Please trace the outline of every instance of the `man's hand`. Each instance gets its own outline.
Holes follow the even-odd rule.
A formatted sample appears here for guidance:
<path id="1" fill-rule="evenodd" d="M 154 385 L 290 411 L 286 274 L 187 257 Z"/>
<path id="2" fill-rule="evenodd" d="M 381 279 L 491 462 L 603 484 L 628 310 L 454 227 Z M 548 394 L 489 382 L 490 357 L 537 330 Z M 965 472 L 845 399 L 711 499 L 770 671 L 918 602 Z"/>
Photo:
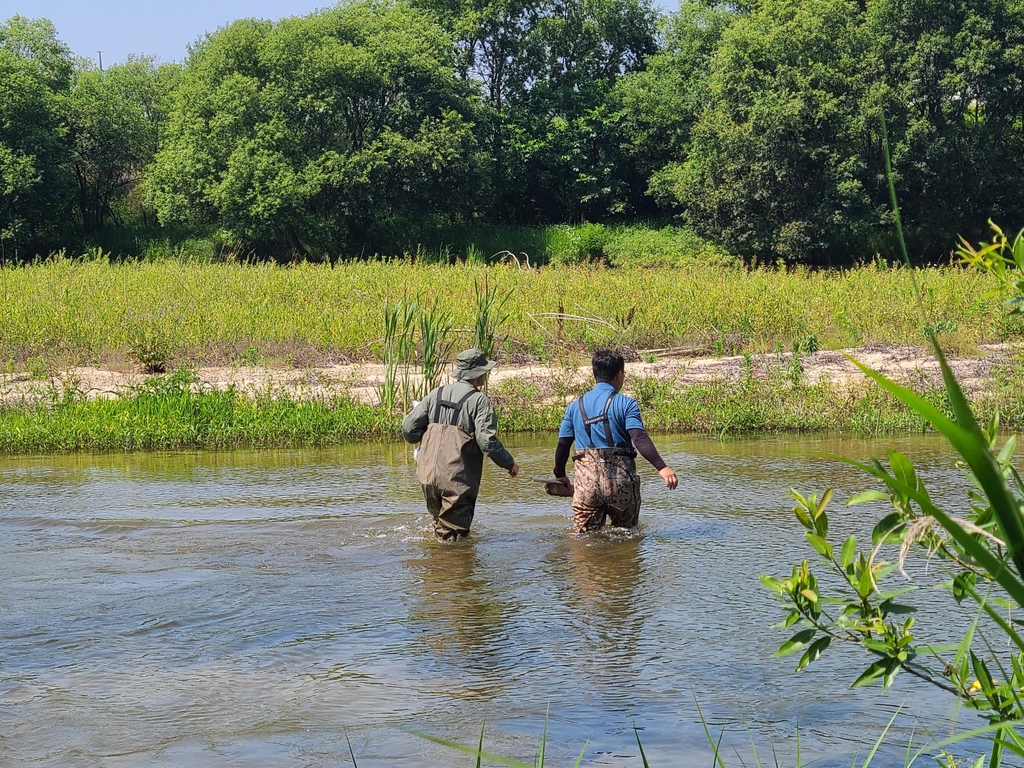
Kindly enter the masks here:
<path id="1" fill-rule="evenodd" d="M 514 463 L 512 467 L 508 471 L 510 478 L 515 478 L 518 476 L 520 469 L 518 465 Z"/>
<path id="2" fill-rule="evenodd" d="M 565 476 L 555 478 L 557 480 L 568 488 L 572 492 L 574 492 L 574 486 L 566 476 Z"/>
<path id="3" fill-rule="evenodd" d="M 670 491 L 676 488 L 678 484 L 678 479 L 675 473 L 671 468 L 666 466 L 658 472 L 659 474 L 664 481 L 666 486 Z"/>

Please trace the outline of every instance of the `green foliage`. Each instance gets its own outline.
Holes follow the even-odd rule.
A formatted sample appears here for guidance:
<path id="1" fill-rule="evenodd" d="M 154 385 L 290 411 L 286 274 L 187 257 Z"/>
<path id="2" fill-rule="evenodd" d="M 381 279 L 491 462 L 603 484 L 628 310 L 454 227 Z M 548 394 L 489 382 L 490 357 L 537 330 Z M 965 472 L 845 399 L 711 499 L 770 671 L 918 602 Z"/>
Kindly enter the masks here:
<path id="1" fill-rule="evenodd" d="M 445 263 L 455 260 L 676 265 L 690 259 L 724 265 L 733 254 L 748 260 L 852 264 L 870 255 L 895 253 L 878 130 L 883 109 L 890 117 L 892 181 L 907 210 L 909 248 L 917 261 L 943 259 L 954 233 L 976 237 L 985 218 L 1024 219 L 1024 128 L 1020 83 L 1024 78 L 1024 7 L 1020 1 L 774 0 L 731 4 L 684 0 L 676 13 L 660 16 L 650 0 L 529 0 L 491 4 L 468 0 L 362 0 L 275 22 L 241 19 L 196 43 L 182 67 L 135 56 L 102 72 L 74 59 L 49 22 L 16 16 L 0 26 L 0 261 L 25 260 L 64 247 L 73 253 L 99 246 L 117 258 L 154 255 L 331 260 L 382 255 Z M 693 230 L 630 231 L 637 217 L 665 224 L 675 214 Z"/>
<path id="2" fill-rule="evenodd" d="M 230 390 L 230 396 L 199 383 L 188 368 L 178 368 L 170 378 L 181 383 L 187 377 L 195 402 L 174 390 L 167 404 L 149 398 L 146 410 L 136 403 L 137 388 L 111 401 L 88 401 L 75 382 L 62 383 L 47 359 L 37 356 L 22 364 L 38 382 L 34 395 L 0 408 L 0 451 L 22 453 L 92 450 L 141 450 L 176 447 L 213 448 L 237 445 L 287 446 L 327 444 L 342 439 L 399 439 L 399 408 L 391 411 L 350 399 L 342 387 L 336 396 L 315 396 L 272 390 L 255 392 Z M 692 385 L 671 377 L 629 379 L 627 390 L 644 403 L 645 424 L 653 431 L 685 432 L 720 437 L 726 434 L 820 432 L 871 436 L 927 430 L 929 423 L 894 397 L 875 388 L 818 383 L 792 387 L 781 370 L 766 377 L 757 375 L 734 381 L 719 379 Z M 548 377 L 517 377 L 492 383 L 489 393 L 504 431 L 510 432 L 550 432 L 558 427 L 566 403 L 584 392 L 586 383 L 555 373 Z M 1024 425 L 1024 390 L 1017 376 L 978 396 L 978 412 L 991 413 L 995 406 L 1008 408 L 1004 424 Z M 939 409 L 948 407 L 943 390 L 925 391 L 926 400 Z M 404 370 L 398 369 L 396 403 L 403 397 Z M 225 423 L 196 425 L 205 411 Z M 415 360 L 408 366 L 412 386 L 419 370 Z M 341 436 L 330 435 L 331 424 L 343 431 Z M 144 416 L 149 407 L 160 416 Z M 830 544 L 839 552 L 842 539 Z M 167 381 L 168 377 L 156 377 L 153 382 Z"/>
<path id="3" fill-rule="evenodd" d="M 430 9 L 455 38 L 459 78 L 476 85 L 484 101 L 476 132 L 490 159 L 480 202 L 484 214 L 497 221 L 555 222 L 595 218 L 620 209 L 628 190 L 621 172 L 620 152 L 615 140 L 614 118 L 605 104 L 615 82 L 622 74 L 641 69 L 647 56 L 655 51 L 656 13 L 650 0 L 520 0 L 498 4 L 479 3 L 472 0 L 418 0 L 418 5 Z"/>
<path id="4" fill-rule="evenodd" d="M 872 41 L 872 77 L 881 84 L 880 93 L 889 122 L 895 181 L 907 226 L 906 238 L 913 252 L 945 256 L 958 236 L 982 237 L 988 217 L 1020 223 L 1024 218 L 1024 175 L 1022 171 L 1024 128 L 1021 91 L 1009 84 L 1024 81 L 1024 4 L 1017 0 L 965 0 L 906 3 L 896 0 L 884 0 L 870 4 L 863 34 Z"/>
<path id="5" fill-rule="evenodd" d="M 173 345 L 166 329 L 157 325 L 141 324 L 134 329 L 129 338 L 128 351 L 132 360 L 139 364 L 144 372 L 150 374 L 165 373 L 169 364 L 173 357 Z"/>
<path id="6" fill-rule="evenodd" d="M 566 226 L 549 229 L 547 249 L 548 258 L 552 264 L 558 266 L 592 263 L 600 263 L 606 260 L 605 248 L 610 237 L 610 228 L 600 224 L 587 223 L 574 227 Z"/>
<path id="7" fill-rule="evenodd" d="M 510 290 L 499 297 L 497 284 L 492 285 L 486 275 L 483 279 L 475 283 L 475 304 L 474 347 L 479 348 L 488 359 L 493 358 L 498 336 L 498 330 L 508 319 L 510 314 L 504 308 L 514 292 Z"/>
<path id="8" fill-rule="evenodd" d="M 662 20 L 662 38 L 658 53 L 649 58 L 644 69 L 631 73 L 617 81 L 610 100 L 615 113 L 616 128 L 624 145 L 624 155 L 637 177 L 630 203 L 639 211 L 650 205 L 641 194 L 648 192 L 644 187 L 650 182 L 653 192 L 670 208 L 675 206 L 671 194 L 663 194 L 660 171 L 688 154 L 693 126 L 705 108 L 709 99 L 708 81 L 712 63 L 722 34 L 735 17 L 736 13 L 721 6 L 689 1 L 681 3 L 678 11 Z"/>
<path id="9" fill-rule="evenodd" d="M 270 392 L 255 398 L 232 389 L 221 391 L 199 385 L 192 370 L 182 369 L 170 375 L 150 378 L 120 398 L 88 400 L 72 382 L 54 386 L 48 399 L 31 406 L 3 406 L 0 410 L 0 452 L 39 452 L 167 450 L 185 448 L 222 449 L 250 446 L 332 445 L 358 437 L 363 439 L 398 434 L 398 417 L 384 413 L 378 408 L 341 397 L 327 400 L 298 400 Z"/>
<path id="10" fill-rule="evenodd" d="M 501 312 L 509 317 L 500 327 L 501 354 L 554 355 L 564 348 L 590 350 L 604 344 L 627 345 L 639 350 L 706 346 L 721 336 L 721 354 L 729 352 L 733 339 L 743 338 L 748 351 L 764 353 L 814 334 L 823 350 L 865 343 L 920 344 L 922 322 L 914 308 L 912 277 L 921 281 L 928 310 L 957 325 L 959 337 L 975 345 L 1020 339 L 1020 318 L 1005 318 L 998 296 L 986 296 L 993 286 L 987 276 L 950 267 L 913 272 L 870 265 L 841 272 L 727 268 L 699 265 L 668 269 L 611 269 L 596 267 L 521 269 L 513 263 L 485 267 L 370 261 L 331 266 L 305 263 L 287 267 L 210 262 L 215 256 L 201 240 L 190 259 L 163 258 L 119 264 L 57 257 L 31 266 L 0 268 L 0 328 L 0 356 L 21 360 L 39 354 L 75 363 L 120 356 L 128 348 L 134 323 L 162 328 L 181 358 L 226 363 L 247 347 L 311 347 L 321 356 L 381 360 L 380 343 L 385 332 L 381 307 L 405 294 L 452 313 L 453 328 L 475 329 L 477 284 L 485 279 L 503 293 L 515 289 Z"/>
<path id="11" fill-rule="evenodd" d="M 68 170 L 68 152 L 62 115 L 62 100 L 70 90 L 72 69 L 70 49 L 58 40 L 53 25 L 47 21 L 32 21 L 20 16 L 15 16 L 0 26 L 0 248 L 6 260 L 18 246 L 29 246 L 51 236 L 58 236 L 66 231 L 63 220 L 70 197 L 71 179 Z"/>
<path id="12" fill-rule="evenodd" d="M 666 166 L 655 178 L 658 193 L 678 201 L 698 233 L 719 238 L 731 252 L 741 255 L 798 262 L 810 256 L 872 251 L 872 229 L 878 223 L 869 189 L 865 184 L 871 148 L 866 143 L 864 106 L 870 80 L 863 69 L 870 41 L 861 33 L 863 11 L 851 0 L 768 0 L 757 4 L 752 14 L 740 16 L 723 32 L 708 84 L 709 103 L 692 129 L 692 142 L 684 159 Z"/>
<path id="13" fill-rule="evenodd" d="M 131 199 L 138 205 L 137 189 L 141 182 L 144 169 L 152 160 L 158 148 L 159 134 L 166 121 L 167 102 L 181 72 L 176 65 L 156 66 L 151 58 L 130 58 L 123 64 L 111 66 L 105 70 L 89 69 L 79 72 L 67 104 L 73 129 L 71 136 L 73 170 L 77 185 L 77 208 L 83 231 L 90 232 L 100 231 L 109 218 L 121 225 L 128 210 L 122 202 Z"/>
<path id="14" fill-rule="evenodd" d="M 1020 94 L 1006 85 L 1024 77 L 1024 59 L 1019 36 L 1024 10 L 1020 1 L 942 3 L 935 0 L 911 4 L 897 2 L 857 3 L 847 0 L 765 0 L 738 17 L 723 31 L 707 84 L 708 103 L 696 123 L 687 126 L 692 142 L 652 176 L 652 187 L 661 198 L 684 206 L 687 220 L 703 235 L 717 238 L 734 254 L 772 259 L 840 258 L 849 252 L 895 251 L 895 240 L 887 234 L 885 170 L 874 134 L 882 106 L 890 116 L 896 188 L 909 218 L 908 238 L 914 253 L 940 258 L 958 230 L 975 232 L 979 221 L 992 213 L 1021 218 L 1021 148 L 1024 144 Z"/>
<path id="15" fill-rule="evenodd" d="M 820 343 L 816 334 L 810 333 L 800 341 L 797 344 L 799 352 L 806 354 L 813 354 L 820 349 Z"/>
<path id="16" fill-rule="evenodd" d="M 720 248 L 713 245 L 686 228 L 668 227 L 660 229 L 634 226 L 612 229 L 603 247 L 603 252 L 611 266 L 646 267 L 677 267 L 689 264 L 702 264 L 726 267 L 736 265 L 736 260 Z"/>
<path id="17" fill-rule="evenodd" d="M 414 394 L 410 379 L 411 369 L 415 356 L 415 337 L 418 303 L 406 297 L 392 304 L 384 304 L 384 336 L 382 354 L 385 371 L 378 398 L 382 409 L 389 414 L 397 409 L 404 412 L 409 409 L 411 400 Z"/>
<path id="18" fill-rule="evenodd" d="M 962 238 L 957 253 L 963 263 L 981 270 L 993 276 L 997 281 L 999 293 L 1004 296 L 1011 315 L 1024 315 L 1024 229 L 1011 241 L 998 226 L 990 222 L 994 237 L 992 243 L 982 243 L 977 249 Z"/>
<path id="19" fill-rule="evenodd" d="M 452 314 L 449 309 L 442 308 L 436 300 L 429 311 L 423 312 L 420 317 L 422 380 L 419 392 L 421 397 L 441 384 L 442 373 L 453 355 L 456 339 L 453 334 Z"/>
<path id="20" fill-rule="evenodd" d="M 997 417 L 981 432 L 945 361 L 941 358 L 955 415 L 953 420 L 914 393 L 865 368 L 869 376 L 936 427 L 958 449 L 973 485 L 966 516 L 941 510 L 931 500 L 923 481 L 907 456 L 890 450 L 888 466 L 876 460 L 866 464 L 850 462 L 882 481 L 887 491 L 868 491 L 850 498 L 848 505 L 887 500 L 892 510 L 875 525 L 870 542 L 858 544 L 857 538 L 831 539 L 827 509 L 833 491 L 806 498 L 794 490 L 794 512 L 822 566 L 833 574 L 828 583 L 840 586 L 825 589 L 806 560 L 793 568 L 790 578 L 761 577 L 763 584 L 779 596 L 788 609 L 783 627 L 803 627 L 779 647 L 778 656 L 802 651 L 797 671 L 816 661 L 833 641 L 861 645 L 873 659 L 852 682 L 853 688 L 879 681 L 886 690 L 903 670 L 954 695 L 967 707 L 978 710 L 993 724 L 1011 723 L 1024 717 L 1019 692 L 1024 682 L 1024 643 L 998 610 L 1018 608 L 1024 600 L 1024 583 L 1019 576 L 1024 556 L 1024 526 L 1019 518 L 1024 486 L 1011 461 L 1016 442 L 1013 437 L 1000 449 L 996 449 Z M 917 586 L 891 587 L 888 579 L 898 567 L 901 571 L 914 548 L 947 565 L 935 577 L 957 603 L 969 598 L 978 603 L 978 616 L 986 614 L 1011 643 L 1009 648 L 984 638 L 975 618 L 960 643 L 949 646 L 923 645 L 915 637 L 914 605 L 906 599 Z M 1009 725 L 997 732 L 1019 754 L 1022 742 Z M 899 547 L 896 565 L 879 557 L 886 546 Z M 1003 748 L 999 739 L 993 745 L 994 754 Z M 1002 683 L 989 670 L 998 669 Z"/>
<path id="21" fill-rule="evenodd" d="M 341 5 L 318 13 L 274 23 L 241 20 L 209 36 L 192 50 L 173 103 L 165 139 L 150 172 L 149 194 L 162 222 L 211 226 L 223 231 L 228 241 L 323 255 L 342 243 L 360 239 L 373 223 L 400 213 L 454 211 L 468 195 L 474 160 L 474 140 L 467 117 L 473 109 L 468 89 L 454 78 L 450 40 L 424 15 L 400 3 L 368 2 Z"/>
<path id="22" fill-rule="evenodd" d="M 630 388 L 632 396 L 636 399 L 642 410 L 646 412 L 657 408 L 663 403 L 669 400 L 672 391 L 675 387 L 675 382 L 667 378 L 647 377 L 636 377 L 630 381 Z"/>

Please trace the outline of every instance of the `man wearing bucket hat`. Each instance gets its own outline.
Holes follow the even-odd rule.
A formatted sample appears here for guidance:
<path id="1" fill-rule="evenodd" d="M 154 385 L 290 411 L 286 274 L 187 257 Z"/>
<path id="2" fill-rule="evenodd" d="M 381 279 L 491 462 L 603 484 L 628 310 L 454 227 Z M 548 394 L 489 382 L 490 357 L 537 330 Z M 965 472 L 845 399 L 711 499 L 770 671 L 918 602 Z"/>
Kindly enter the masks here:
<path id="1" fill-rule="evenodd" d="M 410 443 L 421 443 L 418 454 L 417 477 L 422 487 L 428 510 L 433 517 L 435 534 L 442 540 L 453 541 L 469 533 L 481 482 L 484 454 L 515 479 L 520 471 L 511 454 L 496 437 L 497 419 L 489 399 L 480 389 L 495 363 L 488 360 L 481 350 L 472 347 L 457 356 L 453 377 L 456 382 L 432 390 L 403 420 L 403 437 Z"/>

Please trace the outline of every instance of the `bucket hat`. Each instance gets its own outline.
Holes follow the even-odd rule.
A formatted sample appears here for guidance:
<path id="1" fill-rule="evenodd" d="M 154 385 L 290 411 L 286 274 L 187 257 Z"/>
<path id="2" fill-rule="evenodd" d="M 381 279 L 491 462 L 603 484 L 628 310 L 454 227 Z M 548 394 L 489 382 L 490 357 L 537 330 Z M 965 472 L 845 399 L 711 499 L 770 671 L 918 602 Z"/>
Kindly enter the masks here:
<path id="1" fill-rule="evenodd" d="M 457 357 L 453 375 L 456 380 L 471 380 L 483 375 L 495 365 L 495 361 L 489 361 L 479 348 L 471 348 L 460 353 Z"/>

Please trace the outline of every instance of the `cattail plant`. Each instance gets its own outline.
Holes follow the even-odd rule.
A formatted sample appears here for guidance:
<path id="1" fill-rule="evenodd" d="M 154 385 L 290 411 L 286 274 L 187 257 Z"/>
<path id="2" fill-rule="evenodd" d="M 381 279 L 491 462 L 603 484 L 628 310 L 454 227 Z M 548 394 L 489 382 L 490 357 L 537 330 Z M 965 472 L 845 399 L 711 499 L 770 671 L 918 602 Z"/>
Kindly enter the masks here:
<path id="1" fill-rule="evenodd" d="M 421 397 L 439 385 L 441 376 L 447 361 L 451 356 L 455 342 L 452 332 L 453 320 L 451 311 L 441 307 L 436 300 L 429 311 L 421 313 L 419 320 L 422 354 L 421 360 L 422 370 L 422 378 L 417 396 Z"/>
<path id="2" fill-rule="evenodd" d="M 510 317 L 510 312 L 501 312 L 513 293 L 512 288 L 503 296 L 499 298 L 497 286 L 491 286 L 486 275 L 483 280 L 475 281 L 476 297 L 476 311 L 474 345 L 482 351 L 486 357 L 491 358 L 495 347 L 498 327 Z"/>
<path id="3" fill-rule="evenodd" d="M 407 296 L 391 305 L 385 304 L 384 311 L 384 341 L 383 358 L 385 369 L 385 375 L 378 392 L 381 405 L 387 412 L 395 411 L 396 406 L 407 409 L 411 392 L 410 381 L 410 370 L 415 353 L 415 325 L 418 303 L 409 301 Z"/>

